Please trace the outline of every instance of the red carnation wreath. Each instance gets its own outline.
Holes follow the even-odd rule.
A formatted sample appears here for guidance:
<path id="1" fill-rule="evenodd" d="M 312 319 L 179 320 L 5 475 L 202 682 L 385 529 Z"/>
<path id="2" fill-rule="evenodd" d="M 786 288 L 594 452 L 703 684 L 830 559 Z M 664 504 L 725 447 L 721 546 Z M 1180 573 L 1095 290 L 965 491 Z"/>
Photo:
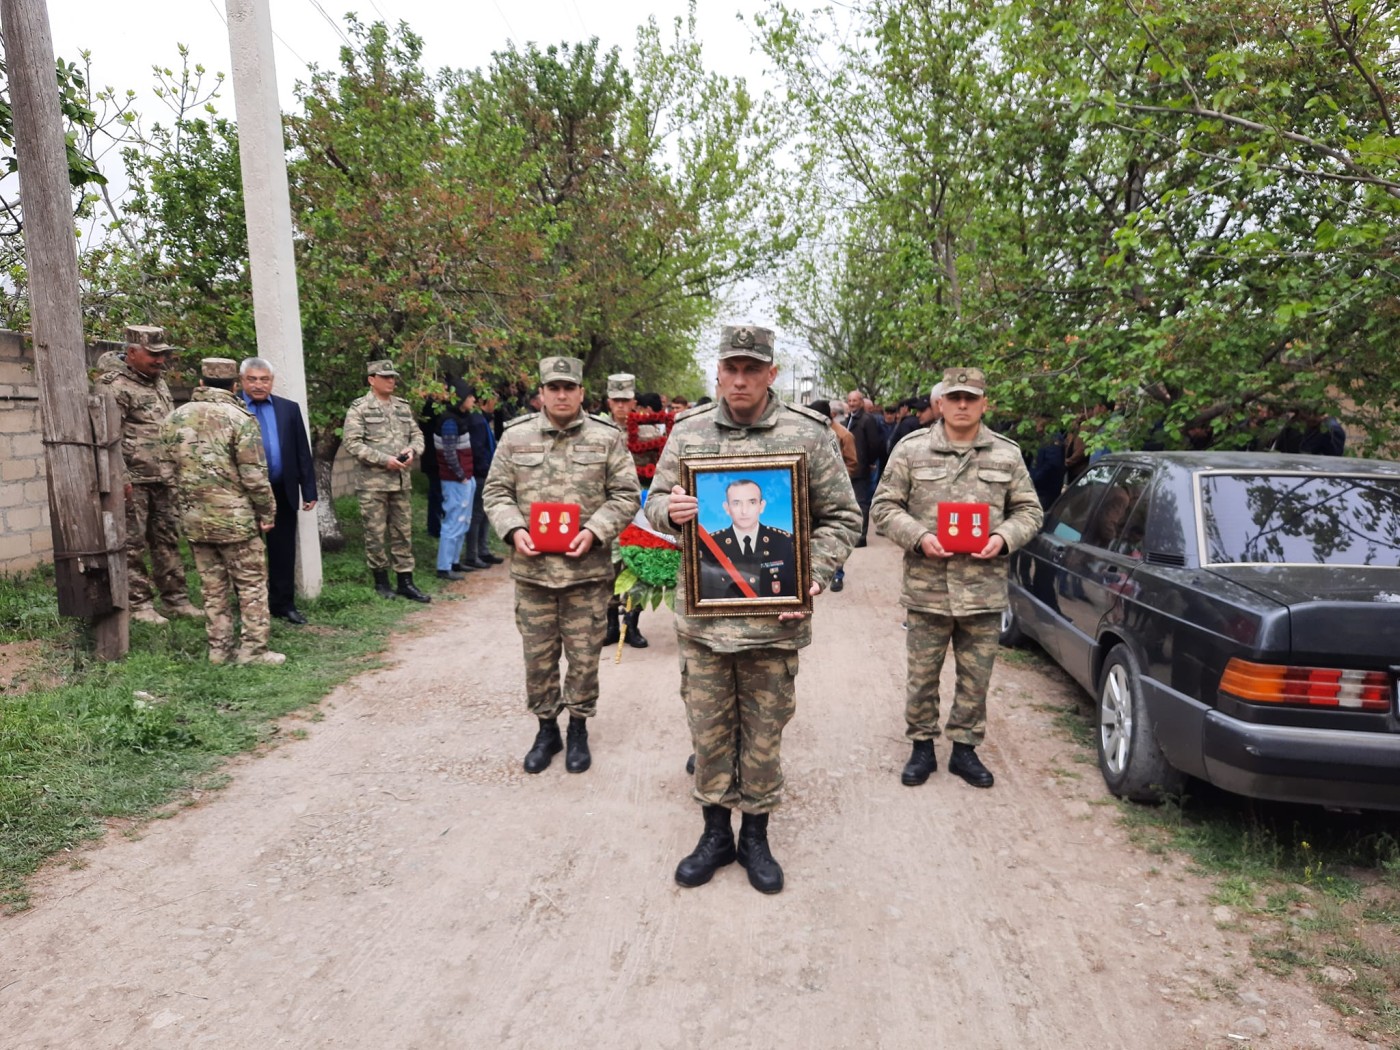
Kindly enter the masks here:
<path id="1" fill-rule="evenodd" d="M 662 451 L 666 442 L 677 413 L 665 412 L 633 412 L 627 419 L 627 446 L 630 452 L 636 454 Z M 665 427 L 662 436 L 652 439 L 642 439 L 639 435 L 639 427 L 647 424 L 661 424 Z M 655 476 L 656 464 L 643 464 L 636 467 L 636 471 L 639 477 L 649 479 Z"/>

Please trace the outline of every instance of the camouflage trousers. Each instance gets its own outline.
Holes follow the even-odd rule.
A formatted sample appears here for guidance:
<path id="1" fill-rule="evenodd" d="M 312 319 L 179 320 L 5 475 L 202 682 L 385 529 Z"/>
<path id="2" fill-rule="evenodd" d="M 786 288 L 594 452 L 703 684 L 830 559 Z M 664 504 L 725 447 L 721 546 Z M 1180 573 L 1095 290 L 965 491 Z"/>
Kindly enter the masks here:
<path id="1" fill-rule="evenodd" d="M 415 566 L 411 538 L 411 493 L 405 490 L 395 491 L 358 490 L 357 494 L 363 523 L 363 537 L 367 565 L 373 571 L 391 568 L 396 572 L 412 572 Z"/>
<path id="2" fill-rule="evenodd" d="M 795 682 L 800 658 L 795 650 L 764 648 L 724 654 L 680 635 L 681 688 L 696 757 L 693 797 L 704 805 L 718 805 L 756 814 L 772 812 L 781 800 L 784 779 L 781 766 L 781 741 L 783 729 L 796 711 Z"/>
<path id="3" fill-rule="evenodd" d="M 907 658 L 906 737 L 913 740 L 929 740 L 939 737 L 940 677 L 951 641 L 956 667 L 956 688 L 946 727 L 947 736 L 954 742 L 978 746 L 986 734 L 986 695 L 999 646 L 1000 613 L 987 613 L 956 617 L 908 609 Z"/>
<path id="4" fill-rule="evenodd" d="M 126 545 L 129 607 L 133 609 L 151 605 L 156 590 L 167 604 L 183 604 L 189 602 L 184 565 L 179 554 L 179 515 L 174 488 L 159 484 L 133 484 L 126 505 Z M 149 549 L 152 572 L 147 576 L 144 555 Z"/>
<path id="5" fill-rule="evenodd" d="M 267 597 L 267 567 L 265 546 L 261 537 L 256 536 L 248 540 L 222 544 L 191 543 L 191 547 L 203 590 L 207 637 L 211 654 L 217 653 L 230 658 L 235 655 L 235 611 L 240 615 L 242 622 L 242 641 L 236 655 L 251 657 L 267 651 L 270 628 L 270 616 Z"/>
<path id="6" fill-rule="evenodd" d="M 599 691 L 599 664 L 604 618 L 611 582 L 595 580 L 563 588 L 550 588 L 515 580 L 515 621 L 523 642 L 528 710 L 540 719 L 556 718 L 563 707 L 582 719 L 595 716 Z M 560 675 L 561 653 L 568 661 L 561 692 Z"/>

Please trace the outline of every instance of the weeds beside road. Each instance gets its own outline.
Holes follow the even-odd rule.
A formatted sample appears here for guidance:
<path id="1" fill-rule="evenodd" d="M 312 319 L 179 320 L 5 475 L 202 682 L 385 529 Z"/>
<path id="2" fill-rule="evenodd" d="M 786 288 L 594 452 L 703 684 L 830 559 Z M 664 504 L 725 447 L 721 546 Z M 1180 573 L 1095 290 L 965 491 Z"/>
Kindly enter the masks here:
<path id="1" fill-rule="evenodd" d="M 349 542 L 345 551 L 324 558 L 322 594 L 300 606 L 312 623 L 296 628 L 274 618 L 271 647 L 289 656 L 283 667 L 210 666 L 203 620 L 175 619 L 165 626 L 132 623 L 130 656 L 120 663 L 98 663 L 83 654 L 81 623 L 58 616 L 52 568 L 20 578 L 0 578 L 0 646 L 31 642 L 27 665 L 11 682 L 0 682 L 0 913 L 27 906 L 26 880 L 48 857 L 102 834 L 112 820 L 149 818 L 177 800 L 188 802 L 221 782 L 220 766 L 225 757 L 256 748 L 277 736 L 281 717 L 315 704 L 339 683 L 372 666 L 393 631 L 417 604 L 377 598 L 364 564 L 358 510 L 353 498 L 336 503 Z M 415 528 L 416 580 L 430 594 L 439 588 L 432 568 L 437 542 Z M 423 521 L 421 500 L 414 508 L 415 524 Z M 198 588 L 198 575 L 188 572 L 191 587 Z"/>

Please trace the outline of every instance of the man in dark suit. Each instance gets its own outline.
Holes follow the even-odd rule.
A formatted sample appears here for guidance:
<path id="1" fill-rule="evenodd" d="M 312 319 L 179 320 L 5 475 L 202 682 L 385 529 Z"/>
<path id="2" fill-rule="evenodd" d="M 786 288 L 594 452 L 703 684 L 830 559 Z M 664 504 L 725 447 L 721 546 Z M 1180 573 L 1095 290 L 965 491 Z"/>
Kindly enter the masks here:
<path id="1" fill-rule="evenodd" d="M 298 506 L 303 510 L 313 510 L 318 499 L 314 466 L 306 427 L 298 403 L 272 394 L 274 378 L 272 365 L 263 358 L 246 358 L 240 365 L 242 397 L 259 424 L 276 506 L 275 525 L 265 536 L 268 554 L 268 599 L 270 614 L 296 625 L 306 624 L 306 619 L 295 607 L 294 583 Z"/>
<path id="2" fill-rule="evenodd" d="M 797 568 L 793 538 L 790 532 L 761 523 L 760 517 L 766 505 L 759 483 L 748 479 L 731 481 L 727 488 L 724 508 L 732 520 L 731 525 L 711 535 L 716 545 L 759 598 L 798 597 L 796 574 Z M 700 590 L 702 600 L 747 598 L 729 572 L 710 551 L 708 545 L 702 545 L 700 553 Z"/>
<path id="3" fill-rule="evenodd" d="M 849 414 L 845 425 L 855 439 L 858 462 L 858 467 L 851 479 L 857 500 L 862 512 L 862 528 L 856 547 L 866 546 L 870 508 L 873 494 L 872 479 L 884 456 L 885 444 L 879 425 L 873 416 L 865 407 L 865 397 L 861 391 L 853 390 L 847 395 L 846 402 Z"/>

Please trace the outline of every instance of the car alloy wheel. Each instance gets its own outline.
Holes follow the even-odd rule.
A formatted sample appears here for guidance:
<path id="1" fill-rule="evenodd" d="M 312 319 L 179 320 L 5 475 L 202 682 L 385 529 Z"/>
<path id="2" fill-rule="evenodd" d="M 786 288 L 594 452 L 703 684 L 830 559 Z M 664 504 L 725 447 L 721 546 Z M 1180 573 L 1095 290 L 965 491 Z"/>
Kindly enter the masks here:
<path id="1" fill-rule="evenodd" d="M 1097 748 L 1100 768 L 1106 784 L 1115 795 L 1136 801 L 1159 802 L 1165 794 L 1180 793 L 1186 778 L 1169 764 L 1158 743 L 1146 709 L 1141 686 L 1141 676 L 1136 659 L 1126 645 L 1118 644 L 1109 652 L 1099 683 Z"/>

